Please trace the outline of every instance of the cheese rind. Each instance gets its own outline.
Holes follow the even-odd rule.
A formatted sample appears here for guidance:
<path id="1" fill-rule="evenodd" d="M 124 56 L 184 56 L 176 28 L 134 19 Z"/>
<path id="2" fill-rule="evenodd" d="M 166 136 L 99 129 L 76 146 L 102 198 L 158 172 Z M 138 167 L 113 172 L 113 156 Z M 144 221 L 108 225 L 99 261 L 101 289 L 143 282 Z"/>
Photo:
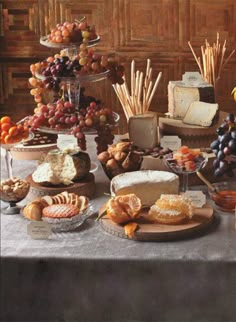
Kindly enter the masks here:
<path id="1" fill-rule="evenodd" d="M 143 208 L 144 207 L 153 205 L 158 198 L 159 198 L 161 194 L 178 194 L 179 190 L 179 178 L 176 174 L 166 171 L 144 170 L 142 171 L 136 171 L 128 173 L 125 173 L 118 175 L 111 180 L 110 190 L 112 195 L 121 195 L 133 193 L 137 195 L 141 200 Z"/>
<path id="2" fill-rule="evenodd" d="M 218 108 L 218 104 L 213 104 L 202 102 L 198 102 L 196 101 L 191 103 L 190 107 L 189 107 L 185 116 L 183 120 L 184 123 L 194 125 L 199 125 L 204 127 L 208 127 L 212 125 L 213 120 L 217 112 Z"/>
<path id="3" fill-rule="evenodd" d="M 84 152 L 62 151 L 56 150 L 52 150 L 46 156 L 43 161 L 32 175 L 32 178 L 34 182 L 42 184 L 45 183 L 49 183 L 53 185 L 63 184 L 68 185 L 84 177 L 89 173 L 90 169 L 90 159 L 88 154 Z"/>

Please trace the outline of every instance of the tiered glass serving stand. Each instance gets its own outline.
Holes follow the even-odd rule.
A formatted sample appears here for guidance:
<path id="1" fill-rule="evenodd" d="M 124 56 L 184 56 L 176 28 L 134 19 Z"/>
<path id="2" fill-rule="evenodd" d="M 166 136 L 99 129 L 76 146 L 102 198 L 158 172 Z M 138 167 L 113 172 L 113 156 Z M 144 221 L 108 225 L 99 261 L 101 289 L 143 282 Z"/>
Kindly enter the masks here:
<path id="1" fill-rule="evenodd" d="M 106 79 L 109 73 L 109 69 L 107 71 L 99 73 L 91 74 L 80 75 L 79 73 L 74 72 L 74 77 L 60 77 L 60 86 L 62 94 L 62 97 L 66 97 L 70 103 L 74 104 L 77 112 L 79 112 L 80 94 L 81 84 L 91 83 L 98 82 Z M 48 36 L 40 37 L 40 44 L 41 44 L 49 48 L 53 48 L 62 49 L 66 51 L 67 56 L 71 59 L 78 55 L 78 48 L 81 43 L 52 43 L 47 40 Z M 39 127 L 38 130 L 46 133 L 63 134 L 69 134 L 71 129 L 59 129 L 61 130 L 45 127 Z M 98 37 L 88 42 L 87 47 L 92 47 L 96 45 L 100 42 L 100 36 L 96 36 Z M 84 128 L 83 132 L 86 134 L 95 134 L 98 132 L 92 128 Z M 113 112 L 114 126 L 117 125 L 120 118 L 117 113 Z M 35 77 L 41 80 L 45 80 L 45 76 L 39 73 L 35 73 Z"/>

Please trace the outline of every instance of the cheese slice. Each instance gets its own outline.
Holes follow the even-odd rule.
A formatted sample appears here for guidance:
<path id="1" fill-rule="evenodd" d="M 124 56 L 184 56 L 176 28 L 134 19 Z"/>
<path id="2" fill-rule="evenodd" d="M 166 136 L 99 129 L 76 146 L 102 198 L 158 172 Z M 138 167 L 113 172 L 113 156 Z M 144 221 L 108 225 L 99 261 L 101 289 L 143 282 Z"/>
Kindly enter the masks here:
<path id="1" fill-rule="evenodd" d="M 145 170 L 129 172 L 118 175 L 111 180 L 110 189 L 112 195 L 121 195 L 133 193 L 137 195 L 141 200 L 143 207 L 147 207 L 153 205 L 160 196 L 162 194 L 178 194 L 179 190 L 179 178 L 176 174 L 169 172 L 165 171 Z"/>
<path id="2" fill-rule="evenodd" d="M 196 101 L 191 103 L 190 107 L 189 107 L 185 116 L 183 120 L 184 123 L 193 125 L 197 125 L 205 127 L 207 127 L 211 126 L 218 109 L 218 104 L 214 104 L 202 102 L 198 102 Z"/>
<path id="3" fill-rule="evenodd" d="M 134 144 L 135 145 L 141 148 L 152 148 L 157 145 L 157 119 L 155 115 L 153 114 L 144 114 L 142 115 L 137 115 L 130 117 L 128 125 L 129 138 Z"/>

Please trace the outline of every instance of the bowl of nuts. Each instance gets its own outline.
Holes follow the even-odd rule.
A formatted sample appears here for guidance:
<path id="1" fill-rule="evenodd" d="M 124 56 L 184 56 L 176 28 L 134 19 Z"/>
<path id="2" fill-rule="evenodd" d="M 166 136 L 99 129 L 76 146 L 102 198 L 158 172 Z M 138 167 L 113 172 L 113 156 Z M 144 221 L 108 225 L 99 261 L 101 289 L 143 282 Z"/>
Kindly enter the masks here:
<path id="1" fill-rule="evenodd" d="M 8 207 L 1 210 L 3 214 L 15 214 L 19 213 L 20 209 L 20 208 L 16 206 L 16 203 L 20 202 L 22 200 L 26 197 L 28 193 L 30 188 L 30 184 L 26 181 L 19 178 L 10 178 L 3 181 L 1 181 L 0 188 L 0 199 L 5 202 L 9 203 Z"/>
<path id="2" fill-rule="evenodd" d="M 134 150 L 134 147 L 131 141 L 122 141 L 118 143 L 110 145 L 107 150 L 102 152 L 97 156 L 107 177 L 110 179 L 119 174 L 127 172 L 136 171 L 140 169 L 142 161 L 142 157 L 141 154 Z"/>

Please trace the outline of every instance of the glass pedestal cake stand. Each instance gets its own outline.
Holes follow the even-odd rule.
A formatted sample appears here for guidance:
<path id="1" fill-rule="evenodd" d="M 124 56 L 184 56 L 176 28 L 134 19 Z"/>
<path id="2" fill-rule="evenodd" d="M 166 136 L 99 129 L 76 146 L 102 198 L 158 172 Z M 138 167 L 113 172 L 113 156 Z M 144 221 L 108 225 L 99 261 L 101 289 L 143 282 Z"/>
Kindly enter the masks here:
<path id="1" fill-rule="evenodd" d="M 10 151 L 11 149 L 12 148 L 18 144 L 26 142 L 33 139 L 34 135 L 31 131 L 29 134 L 28 138 L 24 139 L 21 141 L 16 143 L 8 144 L 1 144 L 1 148 L 5 150 L 5 158 L 7 173 L 7 178 L 9 179 L 13 179 L 13 159 Z M 1 208 L 1 212 L 4 214 L 18 214 L 20 210 L 20 208 L 16 206 L 16 204 L 25 198 L 29 190 L 25 192 L 25 196 L 21 195 L 21 196 L 17 198 L 12 198 L 15 200 L 9 200 L 2 192 L 0 197 L 2 201 L 7 203 L 10 204 L 6 207 Z"/>
<path id="2" fill-rule="evenodd" d="M 208 161 L 209 160 L 205 157 L 201 157 L 198 161 L 195 162 L 195 169 L 193 170 L 186 170 L 183 166 L 179 166 L 176 161 L 177 160 L 169 159 L 164 159 L 164 161 L 168 168 L 174 173 L 178 175 L 182 176 L 182 183 L 181 192 L 185 192 L 189 190 L 188 180 L 189 176 L 190 175 L 195 173 L 199 171 L 205 167 Z"/>

